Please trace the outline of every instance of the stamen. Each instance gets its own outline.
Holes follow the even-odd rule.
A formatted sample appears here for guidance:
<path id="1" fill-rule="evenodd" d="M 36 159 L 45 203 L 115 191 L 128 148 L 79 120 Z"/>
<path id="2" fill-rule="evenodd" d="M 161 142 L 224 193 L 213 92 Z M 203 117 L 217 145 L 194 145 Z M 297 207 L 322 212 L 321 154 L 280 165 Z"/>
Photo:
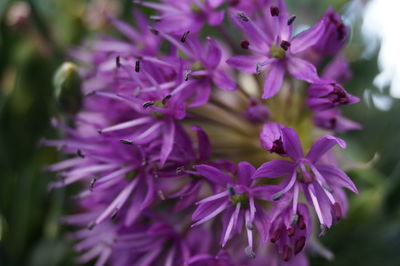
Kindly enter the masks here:
<path id="1" fill-rule="evenodd" d="M 295 234 L 296 229 L 295 231 L 295 227 L 289 226 L 291 227 L 287 228 L 287 234 L 290 238 L 291 237 Z"/>
<path id="2" fill-rule="evenodd" d="M 242 49 L 247 49 L 245 50 L 249 49 L 249 46 L 250 44 L 248 40 L 242 40 L 240 45 Z"/>
<path id="3" fill-rule="evenodd" d="M 227 188 L 229 196 L 234 196 L 236 193 L 233 186 L 229 184 L 228 183 L 228 187 Z"/>
<path id="4" fill-rule="evenodd" d="M 298 223 L 299 219 L 299 215 L 296 213 L 294 214 L 293 214 L 290 221 L 290 225 L 292 225 L 292 226 Z"/>
<path id="5" fill-rule="evenodd" d="M 254 227 L 252 223 L 246 223 L 246 227 L 247 229 L 252 231 L 253 229 L 254 231 Z"/>
<path id="6" fill-rule="evenodd" d="M 93 177 L 90 182 L 89 190 L 92 191 L 93 191 L 95 183 L 96 183 L 97 179 L 96 177 Z"/>
<path id="7" fill-rule="evenodd" d="M 149 17 L 150 19 L 156 21 L 156 22 L 160 22 L 162 19 L 162 17 L 160 16 L 153 15 Z"/>
<path id="8" fill-rule="evenodd" d="M 140 62 L 138 59 L 135 63 L 135 72 L 139 72 L 140 70 Z"/>
<path id="9" fill-rule="evenodd" d="M 280 44 L 280 47 L 286 51 L 288 50 L 291 45 L 291 43 L 287 41 L 283 40 L 282 40 Z"/>
<path id="10" fill-rule="evenodd" d="M 237 13 L 238 18 L 245 22 L 248 22 L 249 20 L 249 18 L 242 12 L 238 12 L 240 13 Z"/>
<path id="11" fill-rule="evenodd" d="M 261 73 L 261 69 L 263 65 L 261 64 L 263 63 L 257 63 L 256 68 L 256 74 L 260 74 Z"/>
<path id="12" fill-rule="evenodd" d="M 185 42 L 187 37 L 190 32 L 191 31 L 186 31 L 182 36 L 180 40 L 183 44 Z"/>
<path id="13" fill-rule="evenodd" d="M 338 23 L 335 23 L 337 28 L 338 40 L 339 41 L 343 40 L 344 39 L 346 35 L 345 28 L 346 28 L 344 24 L 340 22 L 336 22 Z"/>
<path id="14" fill-rule="evenodd" d="M 170 95 L 165 96 L 162 100 L 162 104 L 165 105 L 167 102 L 172 96 Z"/>
<path id="15" fill-rule="evenodd" d="M 116 59 L 116 64 L 117 68 L 121 67 L 120 56 L 117 56 Z"/>
<path id="16" fill-rule="evenodd" d="M 304 218 L 302 215 L 299 215 L 298 224 L 299 228 L 302 230 L 306 229 L 306 226 Z"/>
<path id="17" fill-rule="evenodd" d="M 287 262 L 288 261 L 291 259 L 292 255 L 292 249 L 287 245 L 285 245 L 282 257 L 283 260 Z"/>
<path id="18" fill-rule="evenodd" d="M 249 246 L 245 248 L 245 253 L 249 258 L 254 259 L 256 258 L 256 254 L 253 250 L 252 247 Z"/>
<path id="19" fill-rule="evenodd" d="M 153 101 L 148 101 L 150 102 L 146 102 L 143 104 L 143 108 L 147 109 L 149 107 L 154 105 L 156 103 Z"/>
<path id="20" fill-rule="evenodd" d="M 190 75 L 192 72 L 192 70 L 186 70 L 184 74 L 184 80 L 187 81 L 189 80 Z"/>
<path id="21" fill-rule="evenodd" d="M 90 230 L 91 230 L 95 227 L 96 223 L 94 222 L 90 222 L 92 223 L 89 223 L 87 227 L 89 231 Z"/>
<path id="22" fill-rule="evenodd" d="M 119 210 L 118 208 L 114 208 L 114 209 L 111 215 L 111 220 L 115 220 Z"/>
<path id="23" fill-rule="evenodd" d="M 275 201 L 277 201 L 281 199 L 284 195 L 284 193 L 283 192 L 279 192 L 277 193 L 272 196 L 272 200 Z"/>
<path id="24" fill-rule="evenodd" d="M 123 144 L 131 145 L 134 143 L 128 140 L 121 139 L 120 142 Z"/>
<path id="25" fill-rule="evenodd" d="M 280 11 L 278 7 L 274 6 L 271 6 L 270 9 L 271 16 L 279 16 Z"/>
<path id="26" fill-rule="evenodd" d="M 287 22 L 287 23 L 290 27 L 291 23 L 292 25 L 294 21 L 295 21 L 296 17 L 295 15 L 291 17 L 290 17 Z"/>
<path id="27" fill-rule="evenodd" d="M 305 236 L 300 237 L 295 243 L 294 252 L 296 254 L 297 254 L 304 248 L 306 240 Z"/>
<path id="28" fill-rule="evenodd" d="M 276 230 L 272 235 L 270 239 L 271 242 L 274 243 L 278 240 L 279 240 L 281 234 L 281 230 L 280 228 Z"/>
<path id="29" fill-rule="evenodd" d="M 85 158 L 85 156 L 79 148 L 77 151 L 77 155 L 82 158 Z"/>
<path id="30" fill-rule="evenodd" d="M 248 257 L 254 259 L 256 255 L 254 251 L 253 250 L 253 232 L 248 227 L 247 229 L 248 247 L 246 247 L 245 252 Z M 245 220 L 246 224 L 250 224 L 250 215 L 249 211 L 246 211 L 245 216 Z"/>
<path id="31" fill-rule="evenodd" d="M 153 28 L 150 28 L 151 33 L 155 34 L 153 35 L 158 35 L 159 33 L 159 31 Z"/>
<path id="32" fill-rule="evenodd" d="M 272 153 L 276 153 L 281 155 L 286 153 L 285 152 L 283 145 L 282 138 L 283 137 L 280 137 L 280 138 L 274 141 L 273 144 L 273 145 L 270 151 Z"/>
<path id="33" fill-rule="evenodd" d="M 176 170 L 176 174 L 180 174 L 185 170 L 185 166 L 179 166 L 181 167 L 177 167 Z"/>

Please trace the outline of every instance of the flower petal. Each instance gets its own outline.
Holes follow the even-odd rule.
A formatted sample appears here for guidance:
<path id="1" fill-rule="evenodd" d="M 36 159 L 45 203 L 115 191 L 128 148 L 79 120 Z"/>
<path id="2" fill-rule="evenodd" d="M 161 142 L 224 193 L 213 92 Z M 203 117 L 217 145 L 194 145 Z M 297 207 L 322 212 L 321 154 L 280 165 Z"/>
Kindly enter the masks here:
<path id="1" fill-rule="evenodd" d="M 218 12 L 213 12 L 209 15 L 208 20 L 208 24 L 211 26 L 216 26 L 222 23 L 222 22 L 224 18 L 225 11 L 223 10 L 222 10 Z"/>
<path id="2" fill-rule="evenodd" d="M 253 175 L 256 170 L 254 166 L 249 163 L 244 161 L 245 162 L 239 162 L 238 165 L 238 179 L 239 183 L 243 185 L 248 186 L 251 184 Z"/>
<path id="3" fill-rule="evenodd" d="M 236 69 L 240 71 L 245 72 L 250 74 L 254 74 L 256 73 L 257 63 L 265 61 L 266 58 L 261 56 L 249 55 L 251 56 L 235 56 L 227 60 L 227 64 Z"/>
<path id="4" fill-rule="evenodd" d="M 205 65 L 209 68 L 216 68 L 220 62 L 221 60 L 222 55 L 221 51 L 216 42 L 213 38 L 208 37 L 206 38 L 208 43 L 206 52 L 203 59 Z"/>
<path id="5" fill-rule="evenodd" d="M 296 54 L 301 52 L 311 47 L 317 43 L 322 35 L 323 35 L 325 28 L 325 19 L 322 19 L 322 20 L 307 30 L 304 31 L 295 36 L 292 41 L 290 49 L 292 53 Z"/>
<path id="6" fill-rule="evenodd" d="M 264 83 L 263 93 L 262 98 L 265 99 L 272 97 L 277 94 L 280 89 L 282 85 L 285 72 L 285 68 L 282 63 L 277 62 L 272 64 L 269 71 L 266 76 Z"/>
<path id="7" fill-rule="evenodd" d="M 332 165 L 327 165 L 317 164 L 315 166 L 320 173 L 326 178 L 327 182 L 331 183 L 337 186 L 342 187 L 348 188 L 348 189 L 357 194 L 359 193 L 356 187 L 352 181 L 345 172 L 344 172 L 338 168 Z"/>
<path id="8" fill-rule="evenodd" d="M 294 77 L 300 80 L 302 80 L 310 83 L 314 83 L 319 81 L 320 79 L 318 75 L 317 71 L 314 65 L 311 63 L 305 60 L 295 57 L 294 58 L 293 56 L 288 58 L 287 67 L 288 72 Z"/>
<path id="9" fill-rule="evenodd" d="M 206 165 L 198 165 L 193 167 L 198 171 L 198 173 L 210 181 L 217 184 L 224 186 L 233 182 L 233 179 L 229 176 L 218 169 L 212 166 Z"/>
<path id="10" fill-rule="evenodd" d="M 283 143 L 284 149 L 287 154 L 294 160 L 297 160 L 304 157 L 304 155 L 300 141 L 299 137 L 294 129 L 288 128 L 284 128 L 282 129 Z"/>
<path id="11" fill-rule="evenodd" d="M 312 146 L 312 147 L 306 157 L 312 161 L 313 162 L 315 162 L 319 160 L 325 153 L 331 149 L 337 144 L 342 148 L 346 148 L 346 142 L 343 140 L 339 138 L 332 136 L 326 136 L 321 138 Z"/>
<path id="12" fill-rule="evenodd" d="M 273 160 L 275 161 L 270 161 L 263 164 L 257 169 L 252 177 L 254 180 L 254 178 L 265 177 L 269 177 L 273 178 L 282 176 L 290 174 L 295 166 L 295 163 L 293 162 L 282 160 Z"/>
<path id="13" fill-rule="evenodd" d="M 225 71 L 221 70 L 222 69 L 218 69 L 214 71 L 213 74 L 212 78 L 215 85 L 219 88 L 226 90 L 235 90 L 236 88 L 235 82 L 233 81 L 231 77 L 226 74 Z"/>
<path id="14" fill-rule="evenodd" d="M 198 141 L 199 160 L 201 161 L 205 161 L 206 160 L 210 157 L 211 153 L 211 144 L 208 136 L 204 130 L 198 126 L 193 126 L 192 129 L 193 130 L 196 132 Z"/>
<path id="15" fill-rule="evenodd" d="M 162 167 L 165 163 L 169 155 L 172 151 L 174 145 L 175 135 L 175 125 L 173 121 L 168 121 L 165 126 L 165 129 L 163 135 L 163 141 L 161 149 L 160 160 L 160 166 Z"/>

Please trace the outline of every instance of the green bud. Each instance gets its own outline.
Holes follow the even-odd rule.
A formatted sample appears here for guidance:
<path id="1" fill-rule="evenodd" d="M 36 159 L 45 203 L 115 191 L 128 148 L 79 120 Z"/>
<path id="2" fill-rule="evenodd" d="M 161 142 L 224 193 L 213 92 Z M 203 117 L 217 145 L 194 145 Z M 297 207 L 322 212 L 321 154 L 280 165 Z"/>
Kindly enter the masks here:
<path id="1" fill-rule="evenodd" d="M 59 67 L 54 76 L 53 80 L 55 101 L 62 112 L 70 114 L 74 114 L 78 112 L 80 108 L 82 103 L 81 82 L 80 76 L 77 69 L 76 65 L 70 62 L 65 62 Z"/>

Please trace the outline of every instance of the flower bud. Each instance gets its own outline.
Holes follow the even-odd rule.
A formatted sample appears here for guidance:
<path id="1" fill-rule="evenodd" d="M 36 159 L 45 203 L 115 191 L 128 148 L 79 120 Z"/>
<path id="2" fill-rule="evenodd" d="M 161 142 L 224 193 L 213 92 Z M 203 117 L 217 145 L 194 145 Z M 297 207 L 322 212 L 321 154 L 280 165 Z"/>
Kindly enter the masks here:
<path id="1" fill-rule="evenodd" d="M 73 114 L 77 113 L 81 106 L 82 101 L 81 84 L 81 80 L 77 68 L 74 64 L 69 62 L 64 62 L 59 68 L 56 72 L 54 76 L 53 83 L 55 89 L 54 94 L 57 104 L 61 111 L 66 113 Z"/>

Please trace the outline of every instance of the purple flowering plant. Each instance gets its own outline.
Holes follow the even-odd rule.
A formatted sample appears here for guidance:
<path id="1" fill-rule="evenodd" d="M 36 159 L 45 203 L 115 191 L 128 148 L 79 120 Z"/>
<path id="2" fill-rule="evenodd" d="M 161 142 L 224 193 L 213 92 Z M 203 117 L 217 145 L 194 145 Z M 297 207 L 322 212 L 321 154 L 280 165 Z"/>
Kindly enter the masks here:
<path id="1" fill-rule="evenodd" d="M 295 18 L 282 0 L 229 1 L 225 0 L 135 1 L 133 6 L 154 9 L 149 21 L 135 8 L 136 27 L 109 16 L 108 21 L 122 34 L 123 38 L 102 37 L 88 42 L 70 53 L 79 67 L 67 62 L 55 78 L 68 80 L 72 73 L 79 73 L 80 81 L 78 88 L 61 87 L 57 96 L 65 98 L 59 106 L 64 110 L 52 123 L 63 134 L 58 140 L 43 140 L 44 145 L 57 147 L 65 156 L 64 160 L 48 166 L 47 170 L 58 173 L 57 178 L 48 188 L 55 189 L 77 183 L 80 191 L 74 197 L 77 213 L 63 217 L 61 222 L 78 228 L 69 236 L 75 243 L 79 263 L 93 262 L 100 265 L 308 265 L 307 252 L 320 243 L 312 235 L 319 230 L 321 235 L 346 215 L 347 204 L 345 189 L 358 194 L 356 187 L 335 159 L 342 154 L 333 147 L 346 148 L 346 142 L 331 134 L 362 128 L 359 124 L 342 116 L 339 107 L 359 102 L 358 98 L 347 92 L 341 84 L 351 78 L 349 66 L 341 52 L 348 39 L 348 29 L 336 12 L 330 9 L 309 29 L 295 35 Z M 228 32 L 224 27 L 229 22 L 237 32 Z M 321 70 L 322 62 L 328 57 L 333 60 Z M 219 32 L 212 37 L 203 37 L 205 32 Z"/>

